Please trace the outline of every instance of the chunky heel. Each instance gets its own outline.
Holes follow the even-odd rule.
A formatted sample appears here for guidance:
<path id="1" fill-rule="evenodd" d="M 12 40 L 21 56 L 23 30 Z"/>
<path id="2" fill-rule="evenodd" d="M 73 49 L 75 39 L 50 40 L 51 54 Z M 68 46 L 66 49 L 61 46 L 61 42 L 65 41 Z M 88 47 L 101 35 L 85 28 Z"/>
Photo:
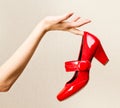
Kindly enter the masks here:
<path id="1" fill-rule="evenodd" d="M 109 60 L 101 44 L 101 42 L 98 46 L 98 48 L 96 50 L 95 55 L 94 55 L 96 59 L 104 65 L 107 64 L 107 63 Z"/>

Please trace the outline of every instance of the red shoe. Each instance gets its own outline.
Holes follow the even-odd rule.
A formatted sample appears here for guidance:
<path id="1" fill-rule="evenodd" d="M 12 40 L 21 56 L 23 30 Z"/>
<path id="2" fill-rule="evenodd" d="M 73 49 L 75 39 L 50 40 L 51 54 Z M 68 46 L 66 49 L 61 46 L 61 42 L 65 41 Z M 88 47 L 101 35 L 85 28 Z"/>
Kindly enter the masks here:
<path id="1" fill-rule="evenodd" d="M 67 72 L 71 71 L 75 71 L 75 73 L 72 79 L 66 83 L 64 87 L 61 91 L 57 96 L 57 98 L 60 102 L 61 101 L 69 97 L 75 93 L 83 88 L 87 83 L 89 79 L 89 73 L 91 62 L 94 56 L 99 62 L 101 62 L 104 66 L 109 60 L 104 51 L 99 40 L 98 41 L 97 37 L 90 33 L 86 32 L 84 32 L 84 36 L 83 37 L 81 46 L 81 50 L 79 54 L 78 60 L 74 61 L 71 61 L 65 62 L 65 67 Z"/>

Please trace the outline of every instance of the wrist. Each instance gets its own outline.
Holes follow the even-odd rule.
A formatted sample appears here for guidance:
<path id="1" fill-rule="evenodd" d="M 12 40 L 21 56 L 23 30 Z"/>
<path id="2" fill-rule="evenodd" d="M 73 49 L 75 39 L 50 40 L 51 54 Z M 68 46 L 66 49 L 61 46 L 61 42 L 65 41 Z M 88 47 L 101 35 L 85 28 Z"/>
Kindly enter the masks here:
<path id="1" fill-rule="evenodd" d="M 45 33 L 48 31 L 46 27 L 46 25 L 44 21 L 41 21 L 41 23 L 40 21 L 36 27 L 36 29 L 37 29 L 42 32 Z"/>
<path id="2" fill-rule="evenodd" d="M 42 21 L 40 22 L 39 22 L 33 30 L 30 35 L 30 37 L 38 39 L 42 39 L 42 38 L 45 34 L 47 31 L 45 27 L 45 25 Z"/>
<path id="3" fill-rule="evenodd" d="M 46 33 L 46 32 L 50 31 L 49 23 L 44 19 L 38 24 L 38 25 L 43 32 Z"/>

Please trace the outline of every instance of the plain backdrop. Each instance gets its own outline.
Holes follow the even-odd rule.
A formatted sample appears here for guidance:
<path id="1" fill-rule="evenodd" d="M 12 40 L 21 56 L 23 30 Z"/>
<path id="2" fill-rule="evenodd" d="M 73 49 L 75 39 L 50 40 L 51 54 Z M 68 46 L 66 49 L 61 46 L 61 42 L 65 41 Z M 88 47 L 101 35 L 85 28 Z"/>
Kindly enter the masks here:
<path id="1" fill-rule="evenodd" d="M 4 93 L 0 93 L 0 108 L 120 108 L 120 45 L 120 14 L 119 12 L 120 8 L 119 3 L 120 5 L 120 0 L 0 0 L 0 64 L 4 63 L 15 51 L 24 41 L 29 35 L 32 31 L 38 22 L 47 16 L 52 15 L 64 15 L 62 14 L 73 11 L 76 14 L 74 16 L 78 15 L 84 18 L 88 18 L 93 21 L 89 24 L 79 29 L 88 31 L 96 35 L 100 39 L 103 46 L 110 60 L 108 64 L 104 66 L 95 59 L 93 59 L 92 66 L 90 72 L 90 78 L 89 82 L 86 87 L 73 96 L 64 101 L 60 102 L 55 97 L 64 86 L 67 81 L 70 80 L 74 73 L 66 73 L 64 67 L 64 62 L 68 60 L 76 60 L 80 49 L 81 41 L 82 37 L 71 34 L 66 32 L 56 31 L 47 33 L 40 43 L 34 55 L 31 60 L 22 74 L 12 87 L 9 92 Z"/>

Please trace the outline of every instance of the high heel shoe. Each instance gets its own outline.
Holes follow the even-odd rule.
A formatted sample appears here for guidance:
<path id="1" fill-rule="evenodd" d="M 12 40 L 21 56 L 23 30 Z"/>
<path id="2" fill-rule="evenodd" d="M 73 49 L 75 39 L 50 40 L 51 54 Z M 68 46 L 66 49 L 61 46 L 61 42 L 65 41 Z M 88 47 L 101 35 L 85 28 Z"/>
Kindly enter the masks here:
<path id="1" fill-rule="evenodd" d="M 60 102 L 61 101 L 69 97 L 74 94 L 78 91 L 82 89 L 87 83 L 89 79 L 89 72 L 91 65 L 91 63 L 94 56 L 99 62 L 101 62 L 104 66 L 109 60 L 104 51 L 98 38 L 92 34 L 87 32 L 84 32 L 83 38 L 82 39 L 81 48 L 78 58 L 78 60 L 71 61 L 65 62 L 65 67 L 67 72 L 75 71 L 75 73 L 72 79 L 66 83 L 64 87 L 57 96 L 57 98 Z"/>

